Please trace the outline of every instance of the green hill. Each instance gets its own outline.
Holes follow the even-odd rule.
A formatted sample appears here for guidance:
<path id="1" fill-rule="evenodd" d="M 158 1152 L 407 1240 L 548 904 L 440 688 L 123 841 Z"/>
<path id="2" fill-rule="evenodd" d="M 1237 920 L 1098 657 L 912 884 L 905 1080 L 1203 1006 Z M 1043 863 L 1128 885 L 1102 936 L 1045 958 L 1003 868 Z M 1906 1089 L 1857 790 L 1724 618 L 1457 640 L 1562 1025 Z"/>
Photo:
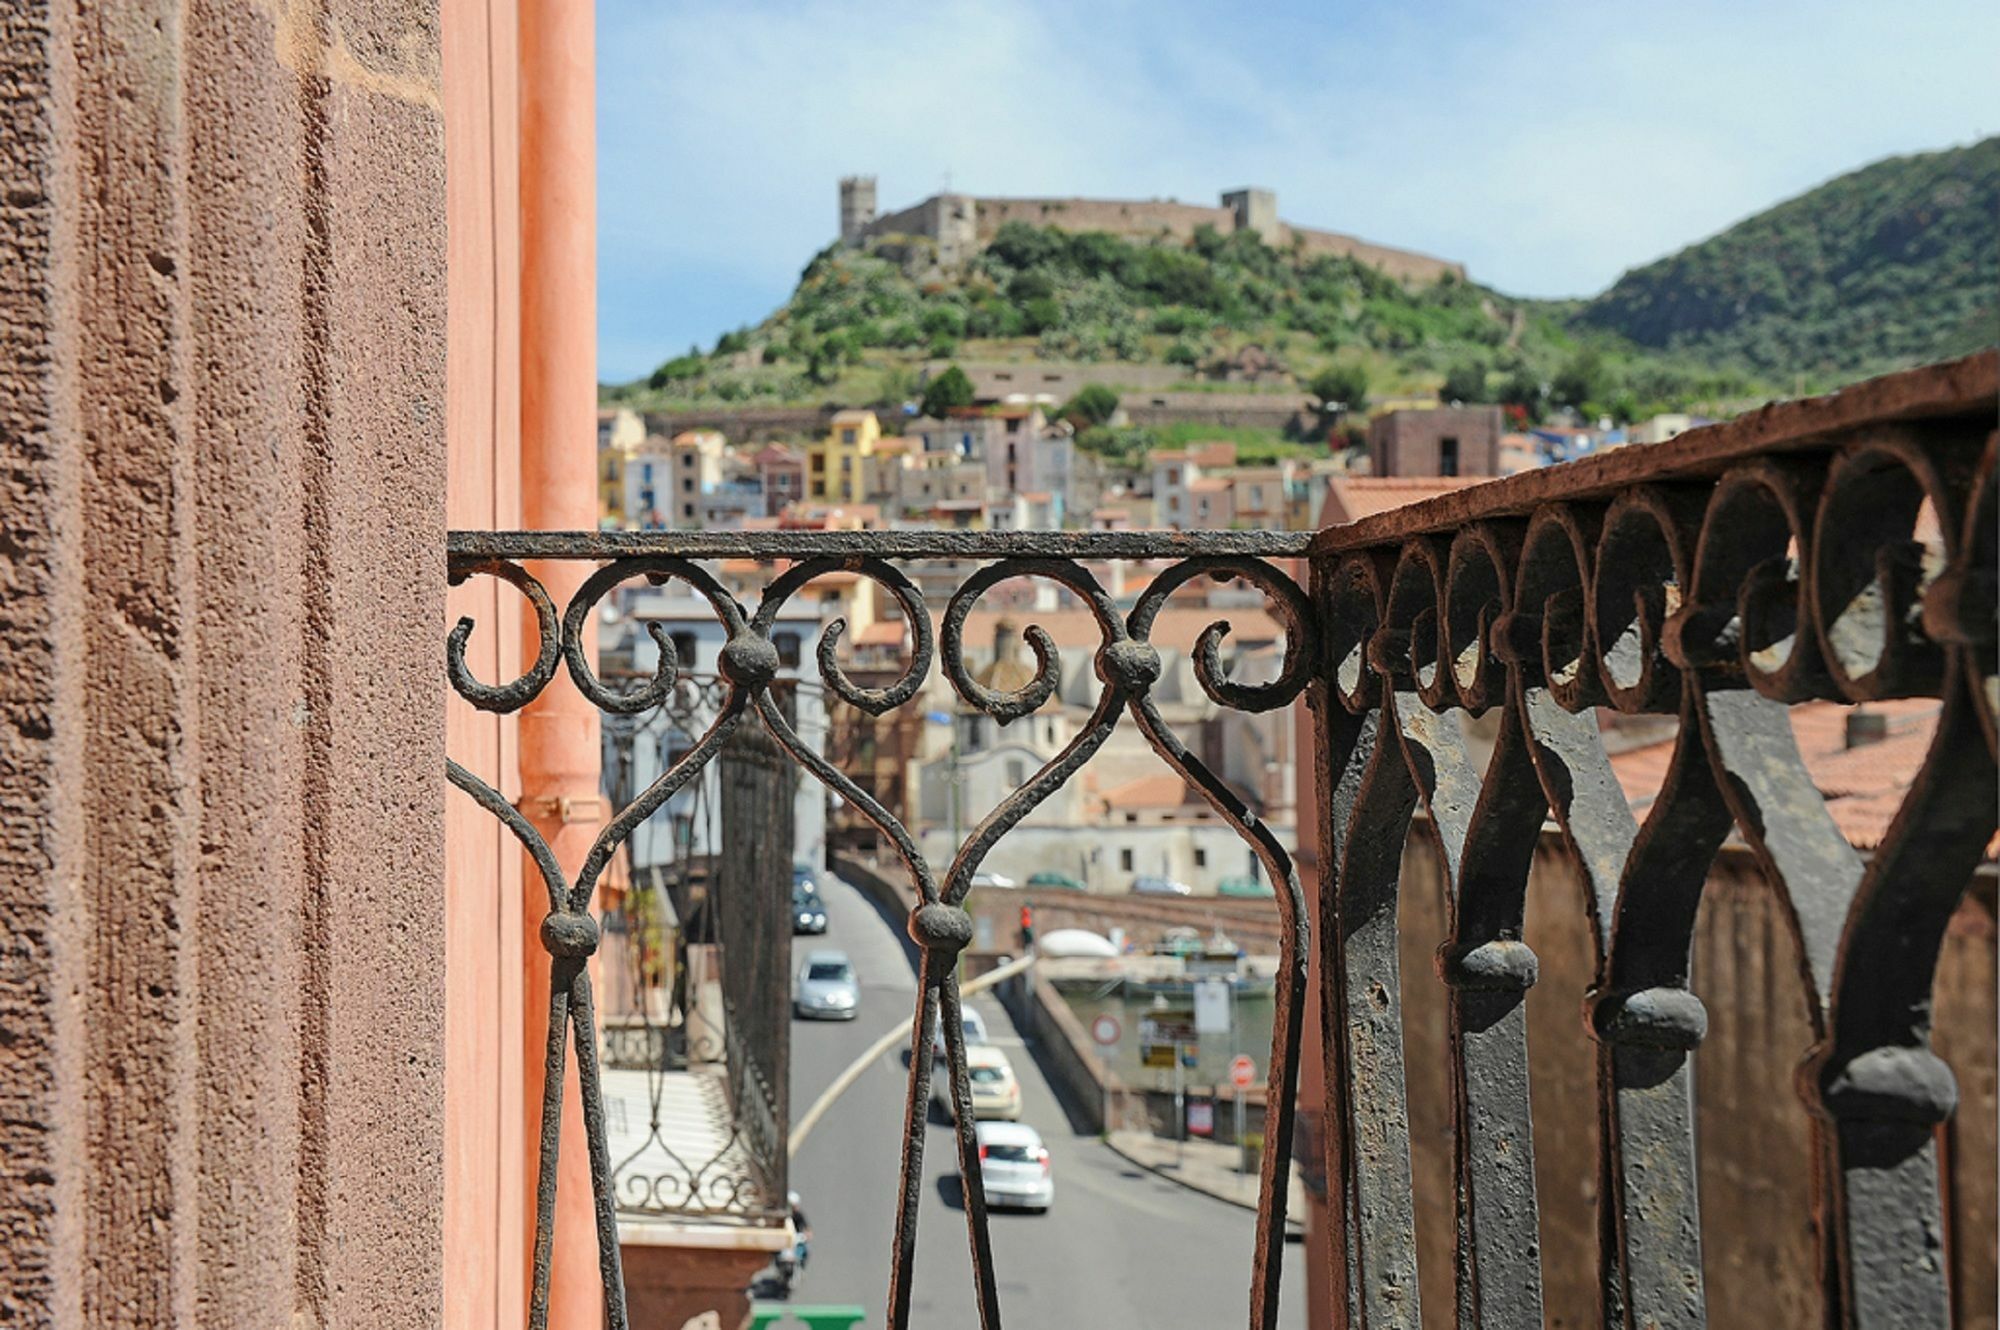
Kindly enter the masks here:
<path id="1" fill-rule="evenodd" d="M 1199 230 L 1189 242 L 1149 242 L 1009 222 L 963 270 L 942 274 L 906 246 L 828 247 L 809 262 L 788 302 L 765 319 L 664 363 L 648 379 L 604 389 L 605 400 L 659 411 L 721 403 L 891 405 L 914 399 L 925 360 L 1098 362 L 1105 385 L 1140 387 L 1130 367 L 1175 368 L 1177 391 L 1312 393 L 1332 382 L 1363 383 L 1372 399 L 1420 393 L 1513 405 L 1531 419 L 1565 407 L 1629 420 L 1667 409 L 1723 414 L 1800 390 L 1817 391 L 1864 374 L 1962 354 L 1995 341 L 2000 268 L 2000 138 L 1971 147 L 1879 162 L 1749 219 L 1707 241 L 1628 274 L 1592 301 L 1526 301 L 1459 279 L 1411 288 L 1358 261 L 1270 247 L 1253 234 Z"/>
<path id="2" fill-rule="evenodd" d="M 1714 363 L 1731 363 L 1786 379 L 1795 374 L 1850 377 L 1969 353 L 2000 340 L 2000 137 L 1967 147 L 1879 161 L 1758 214 L 1703 242 L 1627 274 L 1577 313 L 1578 324 L 1615 333 L 1642 347 L 1683 352 Z"/>

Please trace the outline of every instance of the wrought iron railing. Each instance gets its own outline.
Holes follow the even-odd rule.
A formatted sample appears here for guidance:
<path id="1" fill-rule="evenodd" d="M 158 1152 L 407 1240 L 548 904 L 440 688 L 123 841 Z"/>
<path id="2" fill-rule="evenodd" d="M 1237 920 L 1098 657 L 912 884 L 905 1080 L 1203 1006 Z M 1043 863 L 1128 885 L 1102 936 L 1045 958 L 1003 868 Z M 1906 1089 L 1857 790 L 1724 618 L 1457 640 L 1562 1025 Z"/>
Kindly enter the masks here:
<path id="1" fill-rule="evenodd" d="M 1308 538 L 1276 533 L 455 533 L 451 576 L 497 575 L 526 592 L 541 622 L 542 652 L 523 679 L 489 687 L 463 669 L 464 623 L 452 636 L 450 671 L 461 696 L 491 710 L 517 709 L 548 685 L 561 661 L 593 703 L 612 713 L 652 706 L 673 682 L 672 656 L 641 689 L 611 692 L 585 661 L 580 630 L 596 603 L 620 581 L 681 579 L 705 597 L 731 636 L 720 661 L 728 696 L 702 740 L 608 825 L 576 880 L 564 877 L 525 820 L 462 767 L 451 778 L 509 824 L 542 863 L 553 907 L 543 933 L 557 976 L 552 1038 L 573 1022 L 587 1107 L 597 1092 L 586 959 L 596 944 L 591 892 L 610 850 L 705 765 L 751 713 L 807 772 L 862 809 L 898 850 L 921 897 L 908 926 L 922 948 L 887 1323 L 909 1325 L 933 1015 L 942 1008 L 979 1316 L 1000 1324 L 951 962 L 973 935 L 963 902 L 983 856 L 1129 720 L 1262 859 L 1283 921 L 1265 1138 L 1290 1137 L 1309 956 L 1319 948 L 1327 1120 L 1319 1133 L 1334 1240 L 1325 1276 L 1351 1324 L 1412 1327 L 1421 1321 L 1395 925 L 1403 842 L 1416 826 L 1445 862 L 1451 922 L 1438 965 L 1450 993 L 1457 1319 L 1464 1325 L 1540 1325 L 1543 1288 L 1524 1008 L 1539 963 L 1523 938 L 1527 875 L 1537 839 L 1552 816 L 1579 864 L 1597 961 L 1587 1025 L 1597 1045 L 1601 1305 L 1607 1325 L 1693 1324 L 1705 1319 L 1690 1068 L 1707 1020 L 1688 978 L 1701 885 L 1732 827 L 1754 851 L 1797 928 L 1816 1043 L 1801 1085 L 1818 1122 L 1825 1203 L 1816 1214 L 1829 1323 L 1880 1326 L 1947 1323 L 1935 1130 L 1956 1103 L 1952 1073 L 1929 1049 L 1929 995 L 1940 935 L 1995 832 L 1995 357 L 1986 356 L 1759 413 L 1732 424 L 1470 489 Z M 924 860 L 907 829 L 795 734 L 771 697 L 776 609 L 817 576 L 858 572 L 897 600 L 913 632 L 906 671 L 888 687 L 859 688 L 841 671 L 838 622 L 819 642 L 820 677 L 842 699 L 878 716 L 914 698 L 936 655 L 959 696 L 996 720 L 1028 715 L 1053 695 L 1057 648 L 1031 626 L 1034 677 L 1012 693 L 983 688 L 966 669 L 961 638 L 972 602 L 1009 577 L 1048 578 L 1092 610 L 1101 696 L 1073 741 L 982 822 L 942 869 Z M 1169 594 L 1198 578 L 1240 579 L 1262 590 L 1285 627 L 1285 663 L 1274 682 L 1239 685 L 1220 666 L 1227 611 L 1193 645 L 1199 683 L 1219 706 L 1264 711 L 1306 694 L 1317 715 L 1318 899 L 1312 911 L 1278 838 L 1167 728 L 1147 693 L 1161 670 L 1151 631 Z M 1787 718 L 1794 702 L 1936 697 L 1936 736 L 1882 845 L 1864 859 L 1842 837 L 1803 767 Z M 1678 718 L 1671 773 L 1641 824 L 1612 774 L 1597 709 Z M 1286 1208 L 1283 1148 L 1265 1157 L 1248 1322 L 1275 1323 Z M 731 556 L 794 559 L 750 612 L 723 591 L 699 560 Z M 612 1323 L 624 1325 L 600 1116 L 586 1112 Z M 963 559 L 974 566 L 939 623 L 901 566 L 920 559 Z M 1123 613 L 1084 565 L 1107 558 L 1172 560 Z M 521 560 L 601 561 L 562 618 Z M 1492 758 L 1475 769 L 1459 720 L 1498 713 Z M 1296 557 L 1310 570 L 1305 591 L 1273 560 Z M 535 1323 L 546 1315 L 546 1262 L 536 1269 Z"/>

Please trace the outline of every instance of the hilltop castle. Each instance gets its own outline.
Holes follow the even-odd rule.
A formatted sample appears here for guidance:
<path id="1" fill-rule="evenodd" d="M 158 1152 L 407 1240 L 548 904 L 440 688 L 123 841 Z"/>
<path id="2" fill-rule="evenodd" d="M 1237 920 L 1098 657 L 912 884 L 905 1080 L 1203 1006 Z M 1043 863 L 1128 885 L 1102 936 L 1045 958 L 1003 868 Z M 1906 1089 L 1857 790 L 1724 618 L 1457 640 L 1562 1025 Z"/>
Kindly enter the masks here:
<path id="1" fill-rule="evenodd" d="M 899 212 L 877 215 L 874 176 L 842 177 L 839 187 L 840 238 L 845 244 L 858 245 L 867 240 L 920 239 L 935 250 L 935 261 L 940 268 L 955 269 L 986 246 L 1004 223 L 1014 220 L 1073 232 L 1103 231 L 1135 239 L 1171 238 L 1186 242 L 1202 224 L 1225 234 L 1248 229 L 1276 248 L 1299 247 L 1304 253 L 1348 256 L 1378 268 L 1406 283 L 1431 283 L 1449 274 L 1463 279 L 1464 265 L 1405 250 L 1378 245 L 1348 235 L 1293 226 L 1278 218 L 1275 191 L 1249 188 L 1224 193 L 1215 207 L 1169 201 L 1128 201 L 1073 198 L 991 198 L 939 193 Z"/>

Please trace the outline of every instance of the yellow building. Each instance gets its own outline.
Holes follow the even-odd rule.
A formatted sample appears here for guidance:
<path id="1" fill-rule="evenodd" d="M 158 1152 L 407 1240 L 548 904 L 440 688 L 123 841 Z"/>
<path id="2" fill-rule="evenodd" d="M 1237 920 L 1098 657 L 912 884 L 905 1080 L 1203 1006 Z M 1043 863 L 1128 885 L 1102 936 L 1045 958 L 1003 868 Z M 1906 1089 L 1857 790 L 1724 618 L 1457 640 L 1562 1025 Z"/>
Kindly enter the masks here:
<path id="1" fill-rule="evenodd" d="M 847 409 L 834 414 L 828 435 L 807 447 L 806 493 L 809 499 L 816 502 L 854 504 L 865 502 L 869 489 L 868 469 L 881 433 L 879 421 L 871 410 Z"/>

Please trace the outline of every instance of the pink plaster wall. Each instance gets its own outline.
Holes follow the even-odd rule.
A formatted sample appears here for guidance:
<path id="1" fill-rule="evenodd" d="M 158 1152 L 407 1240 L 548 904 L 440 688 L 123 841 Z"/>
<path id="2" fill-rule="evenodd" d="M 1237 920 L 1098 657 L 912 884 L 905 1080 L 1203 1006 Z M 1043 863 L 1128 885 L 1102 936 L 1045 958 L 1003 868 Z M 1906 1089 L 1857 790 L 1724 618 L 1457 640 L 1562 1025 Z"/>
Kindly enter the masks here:
<path id="1" fill-rule="evenodd" d="M 524 1099 L 521 856 L 518 845 L 498 821 L 453 790 L 446 803 L 446 1068 L 444 1216 L 446 1261 L 453 1274 L 444 1291 L 444 1324 L 452 1330 L 512 1330 L 526 1323 L 526 1123 L 533 1110 Z M 448 521 L 457 530 L 519 527 L 519 194 L 515 0 L 444 0 L 442 45 L 449 219 Z M 521 670 L 521 598 L 493 579 L 477 578 L 448 593 L 446 622 L 469 615 L 477 625 L 468 647 L 468 663 L 483 679 L 513 678 Z M 519 795 L 517 723 L 452 700 L 446 703 L 448 751 L 512 800 Z"/>

